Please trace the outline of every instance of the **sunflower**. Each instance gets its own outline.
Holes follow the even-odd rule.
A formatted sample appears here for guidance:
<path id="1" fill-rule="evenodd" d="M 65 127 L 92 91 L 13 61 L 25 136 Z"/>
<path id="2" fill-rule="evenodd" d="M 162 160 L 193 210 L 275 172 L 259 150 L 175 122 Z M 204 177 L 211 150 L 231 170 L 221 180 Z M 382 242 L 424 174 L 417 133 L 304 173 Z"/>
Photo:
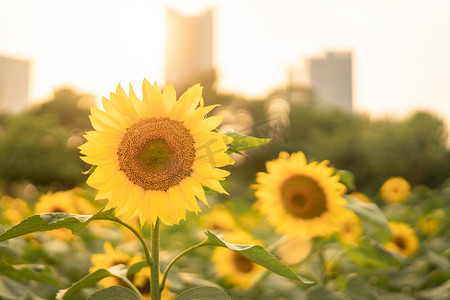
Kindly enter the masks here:
<path id="1" fill-rule="evenodd" d="M 360 201 L 360 202 L 367 203 L 371 203 L 370 199 L 364 194 L 359 192 L 353 192 L 349 195 L 351 196 Z"/>
<path id="2" fill-rule="evenodd" d="M 207 200 L 204 193 L 203 185 L 220 193 L 227 193 L 219 183 L 230 173 L 219 168 L 234 162 L 226 152 L 230 139 L 214 130 L 222 122 L 222 116 L 205 117 L 215 106 L 203 106 L 202 89 L 198 84 L 190 88 L 177 100 L 175 91 L 172 85 L 167 86 L 162 93 L 156 83 L 152 85 L 144 79 L 142 88 L 143 92 L 143 100 L 138 100 L 130 84 L 128 96 L 119 84 L 115 93 L 110 93 L 110 100 L 103 98 L 103 111 L 92 106 L 90 118 L 94 130 L 85 135 L 87 142 L 79 147 L 84 161 L 97 167 L 87 180 L 88 185 L 98 190 L 97 199 L 108 199 L 107 209 L 116 207 L 116 215 L 129 219 L 138 214 L 142 225 L 147 221 L 155 223 L 158 218 L 167 225 L 176 224 L 185 217 L 187 210 L 197 212 L 201 211 L 195 197 L 207 205 Z"/>
<path id="3" fill-rule="evenodd" d="M 92 255 L 91 260 L 92 266 L 88 272 L 92 273 L 99 269 L 107 269 L 113 266 L 117 265 L 122 264 L 128 267 L 138 262 L 143 260 L 138 256 L 131 257 L 129 254 L 116 250 L 110 242 L 104 242 L 104 253 L 100 253 Z M 107 287 L 115 285 L 122 285 L 126 284 L 119 279 L 114 277 L 106 277 L 99 282 L 103 287 Z"/>
<path id="4" fill-rule="evenodd" d="M 199 222 L 201 226 L 208 229 L 217 230 L 229 231 L 235 229 L 237 225 L 233 216 L 229 210 L 225 206 L 221 204 L 217 204 L 209 213 L 204 215 L 200 217 Z"/>
<path id="5" fill-rule="evenodd" d="M 133 256 L 115 249 L 110 242 L 105 242 L 104 247 L 104 253 L 92 254 L 91 259 L 92 266 L 88 272 L 92 273 L 99 269 L 107 269 L 116 265 L 122 264 L 128 267 L 138 262 L 143 261 L 142 257 L 138 255 Z M 150 292 L 150 271 L 149 267 L 143 267 L 140 271 L 135 274 L 127 276 L 128 278 L 138 289 L 143 295 L 145 299 L 151 299 Z M 99 281 L 100 285 L 106 288 L 115 285 L 126 286 L 126 284 L 116 277 L 106 277 Z M 169 289 L 170 282 L 167 282 L 163 291 L 161 299 L 164 300 L 169 299 L 173 299 L 173 296 Z"/>
<path id="6" fill-rule="evenodd" d="M 333 175 L 333 168 L 327 166 L 328 161 L 307 163 L 303 152 L 298 152 L 291 155 L 285 152 L 281 152 L 278 159 L 266 162 L 267 173 L 262 172 L 257 173 L 256 184 L 252 187 L 256 189 L 255 195 L 258 199 L 256 205 L 262 215 L 267 216 L 269 223 L 273 225 L 278 232 L 287 234 L 291 238 L 306 239 L 329 234 L 338 230 L 339 226 L 339 215 L 346 209 L 342 206 L 347 202 L 341 195 L 346 191 L 345 186 L 339 182 L 339 175 Z"/>
<path id="7" fill-rule="evenodd" d="M 74 204 L 74 202 L 70 192 L 58 192 L 54 193 L 50 192 L 40 196 L 39 200 L 35 206 L 35 214 L 52 213 L 72 213 L 77 214 L 78 212 Z M 60 228 L 48 232 L 48 234 L 55 238 L 67 241 L 71 241 L 74 237 L 70 229 Z"/>
<path id="8" fill-rule="evenodd" d="M 338 239 L 343 244 L 353 244 L 357 242 L 362 234 L 361 222 L 358 216 L 354 212 L 347 210 L 341 216 L 340 227 Z"/>
<path id="9" fill-rule="evenodd" d="M 385 244 L 385 249 L 396 252 L 407 257 L 411 257 L 413 255 L 417 252 L 419 246 L 419 242 L 417 237 L 413 229 L 405 223 L 397 222 L 389 222 L 389 226 L 393 234 L 392 240 Z"/>
<path id="10" fill-rule="evenodd" d="M 6 224 L 15 225 L 22 221 L 25 218 L 31 215 L 31 210 L 28 204 L 23 199 L 19 198 L 12 198 L 6 195 L 0 198 L 0 220 Z"/>
<path id="11" fill-rule="evenodd" d="M 313 244 L 311 239 L 299 240 L 301 239 L 290 239 L 282 242 L 277 248 L 276 253 L 280 260 L 286 264 L 291 265 L 297 264 L 303 261 L 310 253 L 312 249 Z"/>
<path id="12" fill-rule="evenodd" d="M 408 181 L 401 177 L 392 177 L 383 183 L 380 189 L 380 195 L 382 199 L 386 202 L 391 203 L 400 203 L 405 201 L 409 195 L 411 191 L 411 187 Z"/>
<path id="13" fill-rule="evenodd" d="M 229 249 L 221 247 L 218 247 L 214 249 L 212 256 L 212 261 L 215 263 L 218 274 L 225 279 L 226 282 L 242 289 L 248 289 L 253 285 L 265 269 L 265 268 L 255 263 L 243 255 Z M 261 245 L 261 242 L 253 238 L 250 234 L 240 231 L 236 231 L 230 232 L 224 234 L 226 241 L 231 243 L 248 244 L 256 244 Z"/>

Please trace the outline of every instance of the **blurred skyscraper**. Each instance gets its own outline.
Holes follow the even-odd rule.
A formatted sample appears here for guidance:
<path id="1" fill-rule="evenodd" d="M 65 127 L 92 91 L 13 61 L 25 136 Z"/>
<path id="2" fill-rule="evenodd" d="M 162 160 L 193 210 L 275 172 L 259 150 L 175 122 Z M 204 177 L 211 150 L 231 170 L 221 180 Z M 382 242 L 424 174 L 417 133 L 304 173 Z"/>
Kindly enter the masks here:
<path id="1" fill-rule="evenodd" d="M 30 63 L 29 61 L 12 58 L 0 55 L 0 112 L 17 113 L 26 107 L 28 103 L 29 91 L 29 83 Z"/>
<path id="2" fill-rule="evenodd" d="M 309 58 L 309 76 L 311 87 L 318 105 L 323 106 L 328 106 L 337 107 L 347 111 L 352 111 L 353 102 L 352 91 L 352 52 L 332 52 L 330 51 L 326 53 L 325 57 Z"/>
<path id="3" fill-rule="evenodd" d="M 208 10 L 199 15 L 193 16 L 180 13 L 172 9 L 168 9 L 166 13 L 167 23 L 166 52 L 166 64 L 165 71 L 166 83 L 173 83 L 177 91 L 183 91 L 189 86 L 199 82 L 204 86 L 206 91 L 213 88 L 216 77 L 213 65 L 213 18 L 212 11 Z"/>

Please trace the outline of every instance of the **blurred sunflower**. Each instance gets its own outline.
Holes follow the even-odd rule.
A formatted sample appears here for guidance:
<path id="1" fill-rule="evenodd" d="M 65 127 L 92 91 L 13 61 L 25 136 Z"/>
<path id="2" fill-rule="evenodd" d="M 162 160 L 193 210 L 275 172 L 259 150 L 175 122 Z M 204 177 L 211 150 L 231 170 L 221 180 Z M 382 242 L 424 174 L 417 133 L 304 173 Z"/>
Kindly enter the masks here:
<path id="1" fill-rule="evenodd" d="M 359 192 L 352 192 L 350 195 L 360 201 L 364 203 L 371 203 L 370 199 L 364 194 Z"/>
<path id="2" fill-rule="evenodd" d="M 23 199 L 19 198 L 12 198 L 6 195 L 0 198 L 0 219 L 3 223 L 11 225 L 15 225 L 21 222 L 22 220 L 31 215 L 31 210 L 28 204 Z"/>
<path id="3" fill-rule="evenodd" d="M 392 240 L 384 245 L 387 250 L 394 251 L 407 257 L 411 257 L 413 255 L 417 252 L 419 246 L 419 242 L 417 237 L 414 231 L 410 226 L 405 223 L 397 222 L 389 222 L 389 226 L 393 234 Z"/>
<path id="4" fill-rule="evenodd" d="M 236 223 L 234 218 L 230 211 L 222 204 L 216 204 L 210 212 L 204 215 L 199 218 L 199 225 L 207 229 L 219 230 L 228 231 L 232 230 L 236 228 Z"/>
<path id="5" fill-rule="evenodd" d="M 361 223 L 359 217 L 353 212 L 347 209 L 341 216 L 340 227 L 338 239 L 342 244 L 352 244 L 357 243 L 362 233 Z"/>
<path id="6" fill-rule="evenodd" d="M 247 289 L 253 286 L 254 284 L 265 269 L 265 268 L 255 263 L 241 254 L 226 248 L 220 247 L 216 247 L 213 252 L 212 256 L 212 260 L 215 264 L 218 274 L 225 279 L 226 282 L 242 289 Z M 261 242 L 253 238 L 250 234 L 240 231 L 236 231 L 230 232 L 224 234 L 226 242 L 240 244 L 254 244 L 261 245 Z"/>
<path id="7" fill-rule="evenodd" d="M 276 253 L 279 258 L 283 262 L 288 265 L 292 265 L 297 264 L 303 261 L 308 256 L 311 251 L 313 243 L 311 239 L 299 240 L 301 239 L 290 239 L 282 242 L 277 248 Z"/>
<path id="8" fill-rule="evenodd" d="M 380 195 L 382 199 L 386 202 L 391 203 L 400 203 L 405 201 L 409 195 L 411 191 L 411 187 L 408 181 L 401 177 L 392 177 L 383 183 L 380 189 Z"/>
<path id="9" fill-rule="evenodd" d="M 92 273 L 99 269 L 106 269 L 119 264 L 123 264 L 128 267 L 143 260 L 139 255 L 131 256 L 128 254 L 115 249 L 110 242 L 105 242 L 104 248 L 105 253 L 94 254 L 91 257 L 92 266 L 88 272 Z M 142 294 L 146 300 L 151 300 L 150 289 L 150 267 L 143 267 L 140 271 L 135 274 L 127 276 L 128 278 L 137 288 Z M 115 277 L 106 277 L 99 281 L 101 286 L 106 287 L 117 285 L 128 287 L 127 285 L 119 279 Z M 173 299 L 173 295 L 169 289 L 170 283 L 167 281 L 161 296 L 161 300 Z"/>
<path id="10" fill-rule="evenodd" d="M 333 175 L 333 168 L 327 166 L 328 161 L 307 163 L 303 152 L 298 152 L 291 155 L 285 152 L 281 152 L 278 159 L 266 162 L 267 173 L 259 172 L 256 179 L 257 184 L 252 187 L 256 189 L 255 195 L 258 199 L 256 205 L 260 212 L 266 216 L 277 232 L 286 233 L 289 237 L 303 239 L 327 235 L 339 229 L 339 215 L 346 209 L 342 206 L 347 202 L 341 195 L 346 191 L 346 187 L 339 182 L 339 175 Z"/>
<path id="11" fill-rule="evenodd" d="M 422 216 L 418 218 L 416 225 L 417 229 L 418 228 L 424 233 L 428 235 L 433 235 L 437 233 L 440 229 L 441 225 L 441 220 L 432 214 L 427 214 L 426 216 Z"/>
<path id="12" fill-rule="evenodd" d="M 165 88 L 162 95 L 156 83 L 152 85 L 144 79 L 142 101 L 138 99 L 130 84 L 129 97 L 119 85 L 114 93 L 110 93 L 110 100 L 103 98 L 103 111 L 92 106 L 90 119 L 94 130 L 85 135 L 87 142 L 79 147 L 84 161 L 97 167 L 87 180 L 87 184 L 99 190 L 96 199 L 108 199 L 107 209 L 115 207 L 117 215 L 129 219 L 136 215 L 140 218 L 141 225 L 148 221 L 155 223 L 158 218 L 165 224 L 176 224 L 185 217 L 186 210 L 200 212 L 196 197 L 207 205 L 203 185 L 220 193 L 226 193 L 219 182 L 230 173 L 219 168 L 234 162 L 225 152 L 230 139 L 223 135 L 214 131 L 222 120 L 221 116 L 205 117 L 215 106 L 204 107 L 201 88 L 198 84 L 190 88 L 177 100 L 175 91 L 172 84 Z"/>
<path id="13" fill-rule="evenodd" d="M 40 196 L 38 201 L 35 206 L 35 214 L 52 213 L 70 213 L 77 214 L 78 212 L 75 207 L 73 199 L 70 195 L 70 192 L 58 192 L 54 193 L 50 192 Z M 70 229 L 60 228 L 52 231 L 48 231 L 48 234 L 55 238 L 60 239 L 66 241 L 71 241 L 74 237 Z"/>

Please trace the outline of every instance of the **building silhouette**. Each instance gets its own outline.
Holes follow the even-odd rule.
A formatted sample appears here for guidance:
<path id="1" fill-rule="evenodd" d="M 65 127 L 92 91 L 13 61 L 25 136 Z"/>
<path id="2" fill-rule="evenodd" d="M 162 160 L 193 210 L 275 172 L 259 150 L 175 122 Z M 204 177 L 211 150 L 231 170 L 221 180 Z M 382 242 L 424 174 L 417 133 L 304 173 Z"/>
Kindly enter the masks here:
<path id="1" fill-rule="evenodd" d="M 26 60 L 21 60 L 0 55 L 0 112 L 12 113 L 16 113 L 24 109 L 28 105 L 29 89 L 29 84 L 30 62 Z"/>
<path id="2" fill-rule="evenodd" d="M 309 74 L 310 84 L 316 101 L 319 106 L 336 107 L 351 112 L 353 104 L 352 83 L 352 52 L 337 52 L 327 51 L 324 57 L 311 58 L 308 60 L 309 66 Z"/>
<path id="3" fill-rule="evenodd" d="M 166 11 L 167 25 L 166 47 L 165 68 L 165 78 L 167 84 L 173 83 L 177 91 L 184 91 L 187 87 L 200 82 L 205 88 L 205 90 L 212 89 L 215 83 L 215 73 L 213 65 L 213 18 L 212 11 L 208 10 L 199 15 L 184 15 L 171 8 Z"/>

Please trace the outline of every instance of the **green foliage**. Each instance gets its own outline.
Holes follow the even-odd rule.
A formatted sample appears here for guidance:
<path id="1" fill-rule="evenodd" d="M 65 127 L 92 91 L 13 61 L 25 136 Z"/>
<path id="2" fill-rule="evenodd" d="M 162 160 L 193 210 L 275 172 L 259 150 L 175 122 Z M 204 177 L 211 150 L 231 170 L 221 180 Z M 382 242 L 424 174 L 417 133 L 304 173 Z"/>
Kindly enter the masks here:
<path id="1" fill-rule="evenodd" d="M 10 193 L 8 183 L 25 180 L 31 181 L 34 185 L 46 186 L 57 183 L 64 188 L 71 188 L 81 183 L 85 177 L 80 173 L 87 168 L 85 163 L 78 158 L 79 151 L 75 148 L 83 142 L 82 134 L 91 128 L 88 117 L 89 111 L 89 105 L 94 103 L 92 97 L 85 95 L 78 94 L 68 88 L 56 91 L 52 99 L 23 113 L 2 118 L 0 128 L 0 177 L 6 180 L 6 193 Z"/>
<path id="2" fill-rule="evenodd" d="M 400 256 L 393 253 L 385 250 L 378 244 L 376 242 L 370 241 L 367 239 L 361 239 L 358 245 L 350 247 L 346 249 L 347 255 L 355 262 L 359 265 L 364 267 L 375 268 L 399 268 L 403 266 L 404 260 Z"/>
<path id="3" fill-rule="evenodd" d="M 380 209 L 376 204 L 372 203 L 364 203 L 360 201 L 349 195 L 345 195 L 344 198 L 346 198 L 348 202 L 346 208 L 353 211 L 364 222 L 375 226 L 371 236 L 378 238 L 381 242 L 385 242 L 392 237 L 392 233 L 389 227 L 388 221 Z"/>
<path id="4" fill-rule="evenodd" d="M 76 234 L 86 227 L 88 223 L 94 220 L 111 220 L 115 219 L 114 214 L 114 210 L 111 209 L 107 211 L 100 211 L 93 215 L 80 215 L 68 213 L 47 213 L 38 215 L 34 215 L 24 220 L 0 235 L 0 242 L 13 238 L 27 234 L 40 231 L 48 231 L 61 228 L 66 228 L 72 230 L 72 232 Z"/>
<path id="5" fill-rule="evenodd" d="M 447 146 L 448 136 L 445 123 L 439 118 L 431 113 L 425 112 L 418 112 L 408 118 L 395 120 L 387 119 L 372 120 L 365 116 L 357 113 L 350 114 L 342 111 L 292 103 L 290 108 L 289 125 L 280 123 L 278 129 L 267 130 L 265 137 L 273 138 L 272 142 L 265 147 L 264 152 L 259 152 L 249 157 L 241 164 L 232 168 L 234 173 L 238 173 L 240 183 L 244 180 L 250 184 L 254 174 L 265 169 L 264 162 L 276 158 L 280 151 L 294 152 L 303 151 L 308 158 L 315 161 L 328 160 L 338 169 L 348 170 L 354 174 L 355 180 L 355 186 L 358 190 L 371 195 L 376 195 L 381 184 L 391 176 L 402 176 L 414 186 L 422 184 L 432 187 L 438 187 L 446 178 L 450 177 L 450 151 Z M 266 102 L 258 102 L 248 106 L 249 111 L 256 122 L 251 131 L 260 133 L 276 115 L 260 115 Z"/>
<path id="6" fill-rule="evenodd" d="M 184 291 L 176 297 L 176 300 L 187 300 L 191 299 L 204 300 L 214 299 L 221 300 L 230 300 L 231 298 L 223 291 L 217 288 L 209 286 L 201 286 L 203 287 L 198 287 L 189 289 L 185 291 Z"/>
<path id="7" fill-rule="evenodd" d="M 262 247 L 258 245 L 243 245 L 227 243 L 224 239 L 208 231 L 206 232 L 207 238 L 206 245 L 216 246 L 223 247 L 227 248 L 241 254 L 252 261 L 281 276 L 285 277 L 303 284 L 312 284 L 313 282 L 307 279 L 302 277 L 297 274 L 291 269 L 269 253 Z"/>
<path id="8" fill-rule="evenodd" d="M 53 115 L 43 115 L 23 114 L 9 119 L 5 126 L 4 132 L 0 136 L 0 176 L 10 181 L 25 180 L 29 180 L 36 184 L 42 184 L 47 185 L 55 181 L 68 186 L 74 186 L 84 178 L 80 173 L 84 165 L 77 156 L 78 152 L 75 148 L 67 147 L 67 141 L 70 136 L 68 131 L 60 126 Z"/>
<path id="9" fill-rule="evenodd" d="M 58 286 L 59 282 L 55 279 L 52 268 L 48 266 L 42 265 L 30 264 L 12 265 L 7 262 L 2 260 L 0 263 L 0 275 L 6 276 L 12 279 L 22 281 L 27 281 L 32 280 L 40 282 Z"/>
<path id="10" fill-rule="evenodd" d="M 236 132 L 227 132 L 224 134 L 234 139 L 231 144 L 232 145 L 229 145 L 232 151 L 234 150 L 234 152 L 239 153 L 239 150 L 246 150 L 255 149 L 260 147 L 270 142 L 272 140 L 269 138 L 258 138 L 250 136 L 243 135 Z"/>
<path id="11" fill-rule="evenodd" d="M 87 275 L 78 281 L 68 288 L 59 291 L 56 298 L 57 300 L 61 300 L 70 299 L 70 296 L 76 292 L 84 288 L 95 285 L 96 283 L 104 278 L 112 276 L 120 279 L 128 283 L 127 274 L 127 269 L 125 265 L 117 265 L 107 269 L 99 269 Z"/>
<path id="12" fill-rule="evenodd" d="M 87 300 L 139 300 L 139 298 L 132 290 L 119 286 L 113 286 L 101 290 L 91 295 Z"/>

